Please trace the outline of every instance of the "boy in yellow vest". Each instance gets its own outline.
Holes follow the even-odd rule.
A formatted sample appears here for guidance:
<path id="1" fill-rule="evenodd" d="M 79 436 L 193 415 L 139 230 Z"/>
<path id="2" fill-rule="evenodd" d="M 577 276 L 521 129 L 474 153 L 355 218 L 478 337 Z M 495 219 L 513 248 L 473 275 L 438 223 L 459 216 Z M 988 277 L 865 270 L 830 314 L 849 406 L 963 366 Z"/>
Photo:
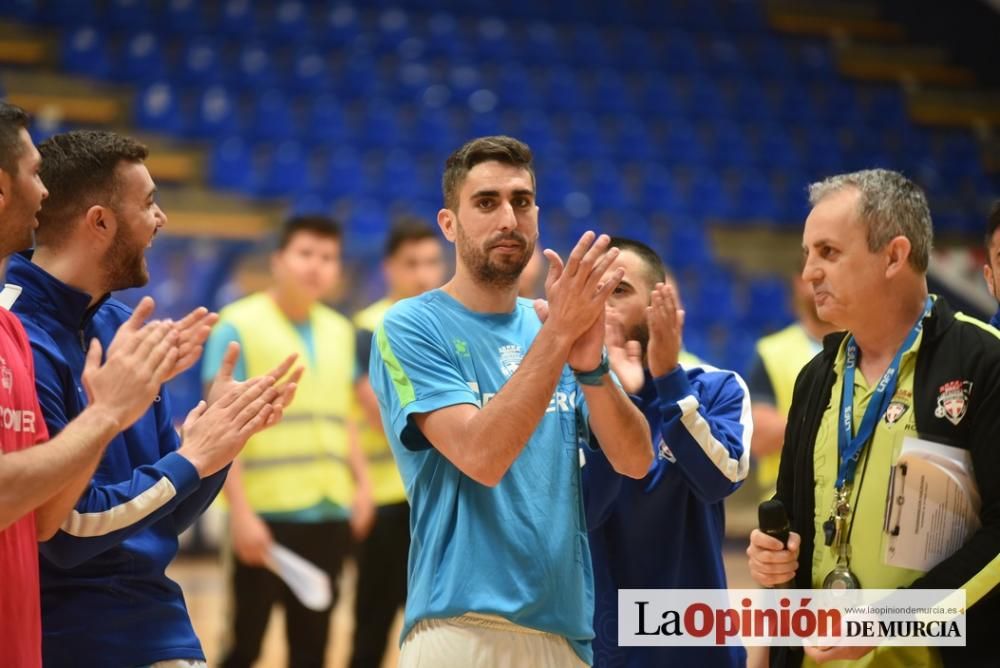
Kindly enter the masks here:
<path id="1" fill-rule="evenodd" d="M 341 232 L 338 223 L 320 216 L 291 218 L 283 227 L 271 263 L 273 287 L 244 298 L 224 308 L 206 346 L 203 377 L 210 378 L 231 341 L 239 341 L 243 355 L 234 372 L 235 377 L 256 375 L 295 351 L 305 367 L 296 398 L 279 427 L 250 440 L 231 471 L 224 489 L 230 508 L 230 528 L 235 561 L 232 572 L 232 610 L 224 666 L 250 666 L 257 657 L 273 604 L 280 600 L 285 611 L 290 666 L 322 666 L 326 650 L 330 608 L 319 612 L 307 609 L 275 575 L 263 567 L 272 544 L 281 544 L 322 568 L 335 584 L 351 542 L 351 530 L 364 533 L 373 515 L 370 485 L 350 415 L 356 373 L 354 329 L 348 320 L 320 302 L 335 286 L 340 276 Z"/>
<path id="2" fill-rule="evenodd" d="M 756 344 L 755 355 L 747 380 L 752 402 L 752 415 L 754 427 L 751 449 L 757 459 L 757 483 L 763 499 L 770 499 L 774 495 L 781 449 L 795 380 L 803 366 L 821 350 L 823 337 L 835 329 L 818 318 L 810 286 L 799 275 L 791 279 L 794 306 L 798 320 L 780 331 L 761 338 Z"/>
<path id="3" fill-rule="evenodd" d="M 445 265 L 442 244 L 435 229 L 421 219 L 410 218 L 401 220 L 390 230 L 385 243 L 383 267 L 388 295 L 356 314 L 358 366 L 363 371 L 356 384 L 361 414 L 361 444 L 367 460 L 376 506 L 376 520 L 369 535 L 359 546 L 357 555 L 358 581 L 355 599 L 355 626 L 351 668 L 377 668 L 381 666 L 389 632 L 398 608 L 405 602 L 407 563 L 409 548 L 409 508 L 402 480 L 383 431 L 377 400 L 369 382 L 368 369 L 372 335 L 388 309 L 399 300 L 416 296 L 440 286 L 444 280 Z"/>

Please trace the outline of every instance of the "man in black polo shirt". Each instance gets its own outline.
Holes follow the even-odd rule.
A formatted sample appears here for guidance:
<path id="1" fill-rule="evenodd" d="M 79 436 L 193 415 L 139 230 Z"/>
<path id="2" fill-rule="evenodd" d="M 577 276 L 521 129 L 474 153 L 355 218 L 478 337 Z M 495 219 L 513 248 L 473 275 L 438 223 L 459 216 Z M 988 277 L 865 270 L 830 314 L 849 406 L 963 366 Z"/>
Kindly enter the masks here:
<path id="1" fill-rule="evenodd" d="M 781 458 L 776 495 L 788 509 L 793 532 L 786 547 L 757 530 L 751 534 L 748 551 L 751 573 L 765 587 L 793 580 L 798 588 L 834 587 L 966 589 L 968 647 L 861 647 L 805 648 L 773 648 L 771 665 L 794 666 L 849 658 L 854 666 L 993 665 L 996 654 L 987 644 L 1000 610 L 1000 597 L 993 595 L 1000 578 L 1000 383 L 1000 338 L 997 331 L 974 319 L 952 311 L 944 300 L 927 294 L 926 274 L 932 240 L 931 220 L 925 196 L 917 186 L 895 171 L 868 170 L 829 178 L 810 187 L 811 210 L 804 227 L 804 279 L 811 282 L 819 317 L 847 331 L 826 336 L 823 352 L 807 365 L 796 383 Z M 890 469 L 897 459 L 904 436 L 915 436 L 970 450 L 982 502 L 981 527 L 958 551 L 925 573 L 883 564 L 883 520 Z"/>

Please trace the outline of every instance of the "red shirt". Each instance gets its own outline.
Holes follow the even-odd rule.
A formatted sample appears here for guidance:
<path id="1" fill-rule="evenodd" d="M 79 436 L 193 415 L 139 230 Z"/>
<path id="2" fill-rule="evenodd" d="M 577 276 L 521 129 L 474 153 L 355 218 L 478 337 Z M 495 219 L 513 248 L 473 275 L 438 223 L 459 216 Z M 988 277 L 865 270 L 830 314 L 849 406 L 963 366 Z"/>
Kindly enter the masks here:
<path id="1" fill-rule="evenodd" d="M 0 533 L 0 666 L 15 668 L 36 668 L 41 666 L 41 631 L 38 553 L 34 513 L 29 513 Z M 47 430 L 37 401 L 32 353 L 26 334 L 19 320 L 5 309 L 0 308 L 0 448 L 5 453 L 21 450 L 48 439 Z"/>

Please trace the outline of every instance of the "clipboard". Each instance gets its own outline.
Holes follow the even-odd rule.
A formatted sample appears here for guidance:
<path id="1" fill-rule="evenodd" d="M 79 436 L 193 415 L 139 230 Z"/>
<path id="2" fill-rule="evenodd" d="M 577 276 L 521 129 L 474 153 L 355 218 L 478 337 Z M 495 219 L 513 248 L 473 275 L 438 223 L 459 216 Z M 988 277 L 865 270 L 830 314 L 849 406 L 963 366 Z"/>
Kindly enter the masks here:
<path id="1" fill-rule="evenodd" d="M 906 436 L 899 457 L 891 472 L 887 493 L 883 527 L 883 564 L 926 572 L 955 552 L 980 528 L 981 497 L 973 474 L 970 453 L 965 450 Z"/>

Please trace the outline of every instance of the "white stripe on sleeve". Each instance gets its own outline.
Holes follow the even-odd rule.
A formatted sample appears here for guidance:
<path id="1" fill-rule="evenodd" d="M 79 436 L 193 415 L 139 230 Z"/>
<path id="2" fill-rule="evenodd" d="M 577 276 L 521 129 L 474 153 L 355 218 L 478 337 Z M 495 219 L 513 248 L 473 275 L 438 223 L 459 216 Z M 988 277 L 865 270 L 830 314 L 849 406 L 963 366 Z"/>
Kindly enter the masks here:
<path id="1" fill-rule="evenodd" d="M 753 429 L 749 393 L 744 381 L 736 372 L 720 370 L 707 365 L 700 365 L 706 372 L 729 373 L 737 380 L 743 394 L 740 421 L 743 431 L 742 437 L 743 449 L 741 457 L 737 460 L 731 457 L 729 450 L 712 434 L 710 425 L 698 411 L 699 403 L 695 396 L 689 395 L 678 402 L 682 413 L 681 422 L 709 459 L 729 481 L 738 482 L 746 478 L 749 470 L 750 446 Z"/>
<path id="2" fill-rule="evenodd" d="M 74 509 L 62 525 L 61 530 L 73 536 L 82 538 L 103 536 L 131 525 L 143 519 L 163 506 L 176 496 L 176 489 L 168 477 L 162 477 L 159 481 L 143 492 L 129 501 L 101 512 L 81 513 Z"/>

